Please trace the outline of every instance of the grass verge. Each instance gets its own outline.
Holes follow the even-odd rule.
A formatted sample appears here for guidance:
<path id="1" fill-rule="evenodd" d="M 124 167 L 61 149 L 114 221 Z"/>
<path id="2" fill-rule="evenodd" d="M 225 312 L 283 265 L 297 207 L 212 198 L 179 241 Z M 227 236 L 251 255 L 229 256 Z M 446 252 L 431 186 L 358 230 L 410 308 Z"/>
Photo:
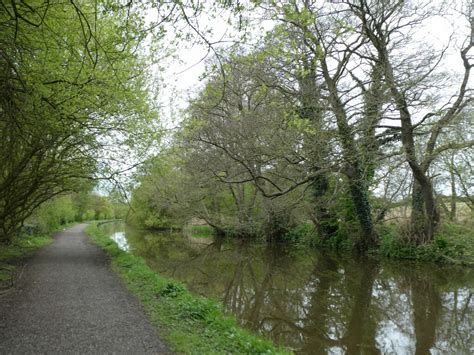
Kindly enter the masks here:
<path id="1" fill-rule="evenodd" d="M 51 243 L 53 239 L 51 238 L 52 233 L 67 229 L 78 223 L 79 222 L 70 222 L 59 226 L 48 233 L 38 233 L 30 235 L 26 234 L 23 234 L 15 238 L 11 243 L 2 245 L 0 243 L 0 289 L 6 289 L 13 286 L 15 277 L 15 271 L 20 264 L 36 250 L 45 246 Z"/>
<path id="2" fill-rule="evenodd" d="M 187 290 L 183 284 L 161 276 L 150 269 L 142 258 L 127 253 L 119 249 L 117 245 L 94 224 L 87 227 L 86 232 L 94 242 L 106 251 L 111 258 L 112 268 L 121 276 L 128 288 L 139 300 L 143 305 L 153 324 L 160 329 L 164 338 L 173 350 L 179 353 L 200 354 L 242 353 L 247 354 L 289 354 L 287 350 L 274 346 L 271 341 L 250 333 L 238 326 L 236 320 L 232 317 L 225 315 L 221 305 L 213 301 L 191 293 Z"/>
<path id="3" fill-rule="evenodd" d="M 5 245 L 0 245 L 0 289 L 4 289 L 13 286 L 16 267 L 27 257 L 34 251 L 42 247 L 51 243 L 52 239 L 49 235 L 32 235 L 30 236 L 22 236 L 15 239 L 12 243 Z"/>

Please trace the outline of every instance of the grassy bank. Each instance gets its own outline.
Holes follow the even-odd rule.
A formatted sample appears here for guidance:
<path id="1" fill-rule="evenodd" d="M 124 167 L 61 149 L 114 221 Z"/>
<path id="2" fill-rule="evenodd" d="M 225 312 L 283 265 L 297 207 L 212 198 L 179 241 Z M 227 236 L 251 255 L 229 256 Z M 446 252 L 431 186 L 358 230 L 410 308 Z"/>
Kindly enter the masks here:
<path id="1" fill-rule="evenodd" d="M 0 289 L 4 289 L 13 286 L 15 275 L 15 271 L 18 265 L 34 251 L 48 244 L 53 240 L 49 235 L 33 235 L 31 236 L 21 236 L 13 240 L 12 244 L 4 245 L 0 245 Z"/>
<path id="2" fill-rule="evenodd" d="M 429 243 L 421 245 L 416 245 L 405 242 L 400 236 L 403 232 L 400 231 L 400 226 L 393 224 L 380 225 L 379 234 L 381 236 L 379 248 L 373 252 L 382 256 L 397 259 L 406 259 L 422 261 L 430 261 L 471 266 L 474 266 L 474 225 L 471 223 L 444 223 L 439 228 L 433 241 Z"/>
<path id="3" fill-rule="evenodd" d="M 289 353 L 285 350 L 274 346 L 270 341 L 258 336 L 254 335 L 238 326 L 235 319 L 224 314 L 222 307 L 218 303 L 190 293 L 183 285 L 173 280 L 161 276 L 154 272 L 148 267 L 143 259 L 129 254 L 119 249 L 115 243 L 106 235 L 99 230 L 96 225 L 92 224 L 85 230 L 94 242 L 105 250 L 111 256 L 113 269 L 122 277 L 130 291 L 135 295 L 144 306 L 153 324 L 160 328 L 163 336 L 173 350 L 179 353 L 194 353 L 198 354 L 221 353 L 273 354 L 280 353 Z"/>
<path id="4" fill-rule="evenodd" d="M 370 254 L 391 259 L 400 259 L 453 264 L 469 266 L 474 266 L 474 222 L 466 220 L 461 222 L 445 222 L 440 225 L 432 242 L 420 245 L 408 242 L 409 238 L 404 237 L 407 233 L 406 224 L 387 223 L 376 225 L 377 232 L 380 238 L 378 247 L 370 250 Z M 313 225 L 308 223 L 304 223 L 296 226 L 288 231 L 280 240 L 295 247 L 325 249 L 340 252 L 352 252 L 354 247 L 353 233 L 343 228 L 330 238 L 324 241 L 320 240 Z M 213 237 L 213 231 L 210 226 L 205 225 L 201 226 L 188 226 L 185 230 L 191 237 Z"/>
<path id="5" fill-rule="evenodd" d="M 371 254 L 390 259 L 401 259 L 428 262 L 434 262 L 470 266 L 474 266 L 474 221 L 465 221 L 455 223 L 451 222 L 446 222 L 440 225 L 432 242 L 421 245 L 417 245 L 408 241 L 407 235 L 407 228 L 405 224 L 388 223 L 377 225 L 376 229 L 379 236 L 379 245 L 368 252 Z M 287 243 L 305 248 L 315 247 L 340 252 L 352 252 L 354 240 L 352 233 L 343 230 L 338 232 L 330 238 L 324 241 L 319 239 L 314 227 L 308 224 L 300 224 L 288 232 L 283 239 Z"/>

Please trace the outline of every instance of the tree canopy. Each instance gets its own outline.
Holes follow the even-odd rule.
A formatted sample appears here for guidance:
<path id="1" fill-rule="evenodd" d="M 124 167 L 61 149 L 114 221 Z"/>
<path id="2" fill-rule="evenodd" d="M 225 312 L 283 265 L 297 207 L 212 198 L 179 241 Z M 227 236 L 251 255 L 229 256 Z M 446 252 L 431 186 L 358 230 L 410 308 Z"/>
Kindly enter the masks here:
<path id="1" fill-rule="evenodd" d="M 2 174 L 0 180 L 0 240 L 7 240 L 17 232 L 22 223 L 37 207 L 50 198 L 63 192 L 79 189 L 85 180 L 97 177 L 98 169 L 108 163 L 100 157 L 112 142 L 116 144 L 133 144 L 138 132 L 146 128 L 156 115 L 150 108 L 146 88 L 147 63 L 140 44 L 145 35 L 143 31 L 144 21 L 140 12 L 118 1 L 73 1 L 69 2 L 14 1 L 1 4 L 0 31 L 1 105 L 0 110 Z"/>
<path id="2" fill-rule="evenodd" d="M 208 4 L 174 1 L 166 2 L 76 1 L 68 2 L 14 1 L 1 5 L 0 34 L 1 105 L 0 109 L 2 174 L 0 181 L 0 239 L 5 241 L 17 232 L 26 218 L 44 202 L 67 191 L 79 190 L 90 180 L 115 177 L 120 170 L 127 170 L 143 157 L 157 153 L 138 169 L 135 182 L 131 184 L 132 220 L 149 227 L 181 226 L 191 221 L 210 224 L 218 233 L 251 236 L 281 237 L 302 225 L 312 225 L 321 244 L 345 242 L 363 252 L 378 244 L 380 226 L 402 205 L 411 217 L 400 222 L 402 239 L 417 245 L 432 242 L 443 215 L 455 220 L 457 200 L 472 208 L 472 95 L 470 84 L 473 39 L 472 3 L 457 3 L 447 7 L 422 1 L 402 2 L 366 0 L 327 2 L 293 0 L 289 1 L 213 2 Z M 151 145 L 160 134 L 152 77 L 163 54 L 159 44 L 168 40 L 203 44 L 211 54 L 202 83 L 180 115 L 180 127 L 160 144 Z M 244 36 L 230 45 L 211 39 L 210 21 L 222 20 L 224 13 Z M 458 21 L 457 31 L 439 45 L 426 36 L 431 22 L 443 16 Z M 261 33 L 252 32 L 251 25 L 263 19 L 272 24 Z M 448 68 L 457 57 L 456 75 Z M 442 199 L 450 190 L 450 206 Z"/>

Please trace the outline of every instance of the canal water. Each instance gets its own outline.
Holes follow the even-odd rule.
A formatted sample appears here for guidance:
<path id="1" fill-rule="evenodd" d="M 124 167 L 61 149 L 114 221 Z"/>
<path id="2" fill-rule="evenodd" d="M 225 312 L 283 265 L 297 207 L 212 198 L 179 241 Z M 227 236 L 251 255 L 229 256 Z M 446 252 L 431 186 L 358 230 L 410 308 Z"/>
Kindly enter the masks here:
<path id="1" fill-rule="evenodd" d="M 227 311 L 235 315 L 243 326 L 263 334 L 279 344 L 292 348 L 297 353 L 316 354 L 474 354 L 474 269 L 407 262 L 388 262 L 370 258 L 360 259 L 282 245 L 220 239 L 198 238 L 170 232 L 152 233 L 129 228 L 120 223 L 102 225 L 122 249 L 144 258 L 152 269 L 186 284 L 191 291 L 219 301 L 224 304 Z"/>

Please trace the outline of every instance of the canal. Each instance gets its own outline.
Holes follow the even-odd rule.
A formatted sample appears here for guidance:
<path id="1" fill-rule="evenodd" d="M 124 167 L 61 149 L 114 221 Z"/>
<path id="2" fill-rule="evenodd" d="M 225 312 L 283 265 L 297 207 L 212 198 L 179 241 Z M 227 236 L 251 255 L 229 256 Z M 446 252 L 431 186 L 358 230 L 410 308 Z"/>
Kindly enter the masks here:
<path id="1" fill-rule="evenodd" d="M 213 238 L 199 238 L 171 232 L 152 233 L 127 227 L 121 222 L 101 226 L 124 250 L 144 258 L 151 268 L 162 274 L 183 282 L 191 291 L 222 302 L 228 312 L 235 315 L 242 326 L 261 333 L 279 344 L 290 347 L 299 353 L 313 354 L 474 354 L 474 270 L 462 267 L 410 262 L 390 262 L 373 258 L 355 258 L 284 245 Z"/>

